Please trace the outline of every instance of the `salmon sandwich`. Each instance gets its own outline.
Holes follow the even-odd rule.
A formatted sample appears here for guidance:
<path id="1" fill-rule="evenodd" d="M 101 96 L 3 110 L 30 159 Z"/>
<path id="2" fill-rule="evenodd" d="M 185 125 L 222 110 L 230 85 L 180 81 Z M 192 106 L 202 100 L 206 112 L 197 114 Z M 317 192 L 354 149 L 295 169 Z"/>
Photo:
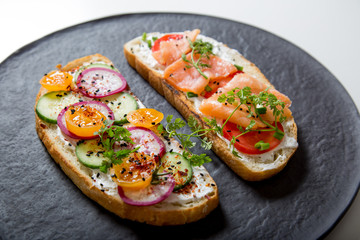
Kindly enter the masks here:
<path id="1" fill-rule="evenodd" d="M 297 127 L 290 111 L 291 101 L 286 95 L 277 91 L 256 66 L 245 58 L 237 51 L 214 39 L 200 34 L 200 30 L 196 29 L 191 31 L 172 33 L 146 33 L 124 44 L 124 52 L 129 64 L 179 111 L 196 134 L 192 136 L 202 137 L 202 145 L 213 150 L 230 168 L 245 180 L 256 181 L 266 179 L 280 172 L 285 166 L 298 147 L 297 138 Z"/>

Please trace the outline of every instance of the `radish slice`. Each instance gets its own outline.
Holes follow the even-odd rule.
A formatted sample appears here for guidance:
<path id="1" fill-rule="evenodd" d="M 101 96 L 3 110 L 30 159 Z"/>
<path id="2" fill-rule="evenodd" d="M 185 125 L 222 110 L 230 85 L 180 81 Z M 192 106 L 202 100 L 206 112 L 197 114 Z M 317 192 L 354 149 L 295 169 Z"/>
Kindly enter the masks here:
<path id="1" fill-rule="evenodd" d="M 90 68 L 83 71 L 79 74 L 76 84 L 79 89 L 81 93 L 88 97 L 93 98 L 100 98 L 112 95 L 121 92 L 126 89 L 127 83 L 124 77 L 120 73 L 110 69 L 97 67 L 95 68 Z"/>
<path id="2" fill-rule="evenodd" d="M 98 135 L 96 135 L 89 137 L 81 137 L 74 134 L 67 129 L 66 124 L 65 117 L 65 113 L 69 108 L 71 106 L 83 105 L 87 105 L 98 110 L 99 111 L 110 120 L 114 120 L 115 119 L 114 114 L 110 108 L 105 104 L 101 102 L 95 101 L 82 101 L 84 102 L 79 102 L 68 106 L 63 109 L 58 116 L 57 121 L 57 123 L 59 127 L 63 134 L 71 138 L 76 139 L 92 139 L 98 137 Z"/>
<path id="3" fill-rule="evenodd" d="M 154 132 L 149 129 L 141 127 L 131 127 L 126 129 L 131 132 L 131 139 L 136 143 L 132 146 L 133 148 L 140 147 L 138 151 L 146 154 L 152 156 L 154 156 L 157 162 L 165 153 L 167 151 L 164 143 Z"/>
<path id="4" fill-rule="evenodd" d="M 167 181 L 156 185 L 150 185 L 144 189 L 138 190 L 125 190 L 119 186 L 118 188 L 118 192 L 122 200 L 126 203 L 130 205 L 141 206 L 147 206 L 156 204 L 164 200 L 169 197 L 173 190 L 175 185 L 175 179 L 170 175 L 166 175 Z"/>

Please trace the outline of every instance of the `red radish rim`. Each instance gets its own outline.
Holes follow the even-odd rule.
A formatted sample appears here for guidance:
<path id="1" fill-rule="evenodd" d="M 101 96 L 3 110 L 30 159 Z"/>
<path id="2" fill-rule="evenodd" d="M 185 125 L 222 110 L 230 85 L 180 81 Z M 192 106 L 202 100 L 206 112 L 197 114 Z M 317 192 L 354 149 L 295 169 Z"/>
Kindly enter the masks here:
<path id="1" fill-rule="evenodd" d="M 164 155 L 166 151 L 166 147 L 164 142 L 152 131 L 149 129 L 142 127 L 138 127 L 134 126 L 136 127 L 130 127 L 126 129 L 131 132 L 131 131 L 136 130 L 142 130 L 150 133 L 154 138 L 160 146 L 159 155 L 158 153 L 159 159 Z"/>
<path id="2" fill-rule="evenodd" d="M 57 121 L 57 123 L 62 133 L 72 138 L 77 139 L 92 139 L 98 137 L 98 135 L 96 135 L 89 137 L 82 137 L 75 134 L 69 131 L 66 126 L 65 119 L 65 113 L 71 106 L 84 105 L 93 105 L 100 106 L 105 109 L 96 109 L 100 111 L 106 116 L 111 120 L 115 119 L 113 111 L 105 104 L 101 102 L 95 101 L 82 101 L 84 102 L 79 102 L 68 106 L 63 109 L 58 116 Z M 105 114 L 103 113 L 105 112 L 100 110 L 105 110 L 106 108 L 107 114 Z"/>
<path id="3" fill-rule="evenodd" d="M 170 196 L 175 186 L 175 181 L 171 174 L 165 176 L 169 177 L 168 178 L 167 182 L 164 184 L 167 185 L 169 187 L 165 194 L 162 195 L 158 198 L 152 201 L 138 201 L 130 198 L 126 196 L 124 191 L 119 185 L 118 188 L 118 192 L 122 200 L 127 204 L 137 206 L 147 206 L 156 204 L 163 201 Z M 149 186 L 153 186 L 154 190 L 155 192 L 156 190 L 156 188 L 161 185 L 151 185 Z"/>
<path id="4" fill-rule="evenodd" d="M 126 89 L 127 85 L 127 82 L 125 78 L 118 72 L 111 69 L 98 67 L 94 67 L 96 68 L 90 68 L 86 69 L 79 74 L 77 80 L 76 79 L 76 84 L 82 94 L 88 97 L 93 98 L 101 98 L 105 97 L 121 92 Z M 83 86 L 82 87 L 81 79 L 84 75 L 91 71 L 96 71 L 99 70 L 110 72 L 116 75 L 120 78 L 122 82 L 122 86 L 119 88 L 106 93 L 107 94 L 99 95 L 94 95 L 87 93 Z"/>

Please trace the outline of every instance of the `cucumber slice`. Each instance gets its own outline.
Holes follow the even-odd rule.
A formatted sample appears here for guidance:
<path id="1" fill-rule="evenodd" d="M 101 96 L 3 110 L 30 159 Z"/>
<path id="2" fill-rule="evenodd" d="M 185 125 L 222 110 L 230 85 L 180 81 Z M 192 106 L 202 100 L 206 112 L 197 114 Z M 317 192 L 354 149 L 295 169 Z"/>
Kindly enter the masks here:
<path id="1" fill-rule="evenodd" d="M 107 97 L 101 98 L 101 101 L 107 104 L 109 108 L 113 111 L 115 118 L 115 124 L 123 124 L 128 122 L 126 118 L 126 115 L 131 111 L 138 109 L 138 105 L 136 100 L 133 96 L 128 93 L 122 92 L 123 93 L 118 93 Z"/>
<path id="2" fill-rule="evenodd" d="M 178 190 L 184 187 L 191 181 L 193 174 L 193 170 L 191 165 L 189 161 L 182 156 L 181 154 L 174 152 L 167 152 L 161 159 L 161 165 L 159 168 L 158 173 L 171 172 L 173 173 L 173 176 L 175 180 L 175 184 L 174 191 Z"/>
<path id="3" fill-rule="evenodd" d="M 59 114 L 66 106 L 79 102 L 79 97 L 74 94 L 73 92 L 65 91 L 56 91 L 52 92 L 49 92 L 43 95 L 39 100 L 36 107 L 36 112 L 39 118 L 46 122 L 56 124 L 57 122 L 57 118 Z"/>
<path id="4" fill-rule="evenodd" d="M 94 67 L 101 68 L 106 68 L 111 69 L 118 72 L 118 71 L 114 66 L 101 63 L 94 63 L 92 64 L 80 67 L 77 71 L 74 76 L 73 81 L 76 82 L 79 75 L 83 70 L 91 68 L 96 68 Z"/>
<path id="5" fill-rule="evenodd" d="M 100 139 L 95 139 L 91 140 L 86 140 L 76 146 L 76 155 L 80 163 L 81 163 L 87 167 L 95 169 L 100 167 L 103 163 L 103 161 L 110 161 L 105 156 L 104 158 L 103 153 L 105 150 L 100 143 Z"/>

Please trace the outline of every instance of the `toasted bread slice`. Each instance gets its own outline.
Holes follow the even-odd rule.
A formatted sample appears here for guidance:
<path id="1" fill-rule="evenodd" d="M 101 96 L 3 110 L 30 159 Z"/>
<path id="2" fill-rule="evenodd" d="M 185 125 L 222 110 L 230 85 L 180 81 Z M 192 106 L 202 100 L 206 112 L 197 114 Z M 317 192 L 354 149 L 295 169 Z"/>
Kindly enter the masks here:
<path id="1" fill-rule="evenodd" d="M 285 137 L 279 147 L 269 153 L 257 155 L 251 155 L 240 153 L 241 158 L 235 156 L 229 149 L 229 142 L 221 136 L 210 132 L 207 136 L 213 143 L 212 150 L 236 173 L 244 179 L 250 181 L 258 181 L 269 178 L 282 170 L 297 149 L 297 127 L 293 117 L 287 119 L 283 124 L 285 132 Z M 165 66 L 160 65 L 151 55 L 151 50 L 140 36 L 124 44 L 124 54 L 129 64 L 159 93 L 166 98 L 166 100 L 178 110 L 183 117 L 187 119 L 191 115 L 195 117 L 205 128 L 208 127 L 204 120 L 204 115 L 197 109 L 200 102 L 190 100 L 183 91 L 179 91 L 169 84 L 164 78 L 164 72 Z M 219 52 L 222 51 L 221 57 L 226 59 L 237 65 L 242 66 L 244 72 L 265 84 L 273 87 L 271 84 L 256 66 L 245 58 L 238 52 L 211 38 L 199 34 L 198 38 L 211 43 L 216 46 Z M 155 37 L 159 38 L 165 34 L 157 33 L 148 33 L 149 38 Z"/>
<path id="2" fill-rule="evenodd" d="M 58 163 L 64 172 L 76 185 L 85 195 L 92 199 L 105 208 L 123 218 L 154 225 L 178 225 L 196 221 L 208 215 L 218 204 L 218 192 L 216 184 L 204 167 L 194 167 L 193 184 L 190 184 L 189 188 L 204 188 L 198 191 L 205 193 L 196 197 L 191 191 L 180 191 L 176 193 L 171 193 L 170 197 L 162 202 L 151 206 L 135 206 L 124 203 L 117 192 L 117 188 L 110 184 L 110 187 L 100 187 L 99 182 L 111 181 L 109 176 L 96 170 L 86 167 L 79 162 L 76 156 L 74 146 L 66 140 L 56 124 L 45 123 L 36 114 L 36 131 L 53 159 Z M 111 61 L 100 54 L 96 54 L 75 60 L 62 67 L 58 64 L 58 68 L 63 71 L 70 71 L 79 67 L 86 63 L 95 62 L 100 62 L 112 65 Z M 48 91 L 44 88 L 41 88 L 37 96 L 36 104 L 40 97 Z M 95 177 L 98 181 L 96 184 Z M 202 191 L 206 188 L 206 192 Z"/>

